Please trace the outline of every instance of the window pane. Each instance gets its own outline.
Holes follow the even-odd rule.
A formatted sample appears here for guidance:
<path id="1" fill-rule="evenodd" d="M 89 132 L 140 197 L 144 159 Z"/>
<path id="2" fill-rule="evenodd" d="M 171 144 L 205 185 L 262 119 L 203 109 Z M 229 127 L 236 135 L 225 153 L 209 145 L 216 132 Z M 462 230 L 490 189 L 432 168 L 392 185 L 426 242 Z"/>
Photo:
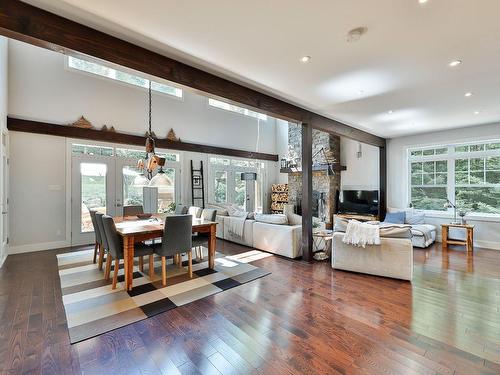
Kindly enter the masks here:
<path id="1" fill-rule="evenodd" d="M 471 185 L 478 184 L 483 184 L 484 182 L 484 171 L 480 171 L 482 172 L 470 172 L 470 183 Z"/>
<path id="2" fill-rule="evenodd" d="M 456 189 L 456 200 L 458 208 L 468 211 L 488 213 L 500 213 L 500 187 L 460 187 Z"/>
<path id="3" fill-rule="evenodd" d="M 470 145 L 470 150 L 471 152 L 476 151 L 483 151 L 484 149 L 484 145 Z"/>
<path id="4" fill-rule="evenodd" d="M 426 185 L 433 185 L 434 183 L 434 174 L 423 173 L 423 184 Z"/>
<path id="5" fill-rule="evenodd" d="M 81 185 L 81 232 L 89 232 L 93 231 L 92 221 L 91 220 L 89 210 L 98 210 L 99 212 L 106 213 L 106 180 L 107 168 L 106 164 L 94 163 L 80 163 Z"/>
<path id="6" fill-rule="evenodd" d="M 423 163 L 423 168 L 424 172 L 430 173 L 434 173 L 435 169 L 435 162 L 431 161 L 433 162 L 427 162 Z"/>
<path id="7" fill-rule="evenodd" d="M 217 108 L 225 110 L 242 114 L 248 116 L 257 118 L 263 120 L 267 120 L 267 115 L 250 110 L 249 109 L 230 104 L 225 102 L 210 98 L 209 97 L 208 103 L 209 101 L 209 105 Z"/>
<path id="8" fill-rule="evenodd" d="M 164 171 L 170 183 L 167 186 L 158 188 L 158 210 L 163 213 L 168 212 L 173 212 L 175 209 L 175 168 L 163 168 Z"/>
<path id="9" fill-rule="evenodd" d="M 447 183 L 447 174 L 445 173 L 436 173 L 435 181 L 436 185 L 446 185 Z"/>
<path id="10" fill-rule="evenodd" d="M 434 155 L 435 151 L 436 150 L 433 149 L 429 150 L 424 150 L 423 152 L 423 156 L 427 156 Z"/>
<path id="11" fill-rule="evenodd" d="M 466 172 L 456 172 L 455 175 L 455 180 L 457 185 L 462 184 L 469 184 L 469 180 L 468 173 Z"/>
<path id="12" fill-rule="evenodd" d="M 489 170 L 500 170 L 500 157 L 488 157 L 486 160 L 486 169 Z"/>
<path id="13" fill-rule="evenodd" d="M 414 207 L 418 209 L 437 210 L 445 210 L 444 206 L 447 200 L 447 196 L 446 187 L 413 187 L 411 190 L 411 201 Z"/>
<path id="14" fill-rule="evenodd" d="M 412 174 L 412 178 L 411 183 L 413 185 L 423 185 L 422 174 Z"/>
<path id="15" fill-rule="evenodd" d="M 141 173 L 136 167 L 130 166 L 125 166 L 122 168 L 123 180 L 123 206 L 136 205 L 143 205 L 143 188 L 138 186 L 134 185 L 134 181 L 137 176 Z"/>
<path id="16" fill-rule="evenodd" d="M 447 161 L 437 161 L 436 164 L 436 172 L 447 172 Z"/>
<path id="17" fill-rule="evenodd" d="M 212 164 L 227 165 L 225 166 L 230 165 L 230 159 L 220 158 L 210 158 L 210 163 Z"/>
<path id="18" fill-rule="evenodd" d="M 216 203 L 226 203 L 227 201 L 227 172 L 223 171 L 216 171 L 215 174 L 215 181 L 214 198 Z"/>
<path id="19" fill-rule="evenodd" d="M 95 156 L 113 156 L 113 149 L 112 147 L 108 147 L 92 145 L 73 144 L 72 147 L 72 154 L 83 154 Z"/>
<path id="20" fill-rule="evenodd" d="M 411 165 L 411 169 L 412 173 L 422 173 L 423 163 L 412 163 Z"/>
<path id="21" fill-rule="evenodd" d="M 468 152 L 469 150 L 469 146 L 456 146 L 455 148 L 455 152 Z"/>
<path id="22" fill-rule="evenodd" d="M 447 154 L 448 150 L 447 148 L 440 148 L 435 150 L 436 155 Z"/>
<path id="23" fill-rule="evenodd" d="M 236 172 L 235 175 L 235 201 L 234 203 L 238 205 L 241 209 L 245 209 L 246 197 L 246 182 L 241 180 L 241 172 Z"/>
<path id="24" fill-rule="evenodd" d="M 482 171 L 484 170 L 485 160 L 484 158 L 471 158 L 470 161 L 470 170 L 473 171 Z"/>
<path id="25" fill-rule="evenodd" d="M 456 159 L 455 162 L 455 171 L 466 172 L 468 171 L 468 159 Z"/>
<path id="26" fill-rule="evenodd" d="M 500 184 L 500 172 L 498 171 L 487 171 L 486 174 L 486 183 L 493 184 Z"/>
<path id="27" fill-rule="evenodd" d="M 420 150 L 414 150 L 416 151 L 411 151 L 410 155 L 413 156 L 422 156 L 422 151 Z"/>
<path id="28" fill-rule="evenodd" d="M 101 76 L 140 87 L 147 88 L 149 87 L 149 80 L 145 78 L 123 71 L 108 67 L 95 62 L 88 61 L 69 56 L 67 57 L 68 67 L 78 70 L 83 71 Z M 154 91 L 160 92 L 178 97 L 182 97 L 182 90 L 171 86 L 153 81 L 151 81 L 151 89 Z"/>

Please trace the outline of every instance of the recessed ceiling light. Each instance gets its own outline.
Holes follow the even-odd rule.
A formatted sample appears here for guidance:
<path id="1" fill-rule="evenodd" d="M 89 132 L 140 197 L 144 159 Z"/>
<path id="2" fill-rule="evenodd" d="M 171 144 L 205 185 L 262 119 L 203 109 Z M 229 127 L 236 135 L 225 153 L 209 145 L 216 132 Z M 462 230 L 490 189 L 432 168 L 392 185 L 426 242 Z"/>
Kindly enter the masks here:
<path id="1" fill-rule="evenodd" d="M 310 61 L 311 60 L 311 56 L 305 55 L 307 56 L 303 56 L 300 60 L 302 63 L 306 63 Z"/>
<path id="2" fill-rule="evenodd" d="M 461 64 L 463 62 L 460 60 L 453 60 L 455 61 L 451 61 L 448 65 L 451 67 L 455 67 Z"/>
<path id="3" fill-rule="evenodd" d="M 420 5 L 421 4 L 424 4 L 428 2 L 428 0 L 419 0 Z"/>
<path id="4" fill-rule="evenodd" d="M 393 110 L 389 110 L 388 113 L 391 114 L 393 113 Z"/>
<path id="5" fill-rule="evenodd" d="M 479 111 L 475 111 L 474 114 L 477 115 L 481 112 Z"/>
<path id="6" fill-rule="evenodd" d="M 467 92 L 463 95 L 466 97 L 470 97 L 474 94 L 471 92 Z"/>

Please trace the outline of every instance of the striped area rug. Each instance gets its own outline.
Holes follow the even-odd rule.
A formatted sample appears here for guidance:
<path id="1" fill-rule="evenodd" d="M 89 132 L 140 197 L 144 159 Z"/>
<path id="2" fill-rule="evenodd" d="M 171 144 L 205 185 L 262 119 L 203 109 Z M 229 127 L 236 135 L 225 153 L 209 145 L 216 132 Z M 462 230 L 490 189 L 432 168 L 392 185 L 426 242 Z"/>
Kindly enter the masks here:
<path id="1" fill-rule="evenodd" d="M 71 343 L 75 343 L 127 325 L 166 311 L 237 286 L 267 275 L 270 273 L 247 262 L 272 255 L 255 250 L 228 257 L 217 252 L 214 270 L 208 268 L 208 257 L 204 256 L 204 261 L 193 260 L 193 279 L 187 276 L 187 261 L 183 260 L 183 268 L 173 264 L 171 260 L 167 260 L 167 287 L 161 285 L 161 263 L 159 258 L 155 260 L 155 280 L 150 280 L 148 276 L 148 261 L 144 262 L 144 273 L 140 272 L 136 261 L 133 275 L 134 279 L 132 291 L 124 291 L 123 263 L 120 265 L 117 288 L 112 290 L 110 281 L 104 281 L 104 272 L 98 270 L 97 265 L 91 262 L 93 249 L 57 255 L 58 265 L 63 299 Z M 206 247 L 203 253 L 207 254 Z"/>

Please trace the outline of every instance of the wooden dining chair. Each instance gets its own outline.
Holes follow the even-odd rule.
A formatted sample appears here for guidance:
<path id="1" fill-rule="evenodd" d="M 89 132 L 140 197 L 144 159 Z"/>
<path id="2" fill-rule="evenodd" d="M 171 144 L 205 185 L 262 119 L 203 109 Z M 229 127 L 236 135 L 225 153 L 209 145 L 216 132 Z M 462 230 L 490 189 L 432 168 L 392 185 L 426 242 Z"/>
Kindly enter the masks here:
<path id="1" fill-rule="evenodd" d="M 192 235 L 192 246 L 194 247 L 196 256 L 198 260 L 203 260 L 203 246 L 207 246 L 210 238 L 210 233 L 197 233 Z M 201 219 L 208 221 L 215 221 L 216 219 L 217 210 L 213 209 L 202 209 Z"/>
<path id="2" fill-rule="evenodd" d="M 108 250 L 108 245 L 107 240 L 102 221 L 102 218 L 104 214 L 100 212 L 95 212 L 95 216 L 97 228 L 98 232 L 99 230 L 99 235 L 101 239 L 101 244 L 99 254 L 99 258 L 98 269 L 102 271 L 104 258 Z"/>
<path id="3" fill-rule="evenodd" d="M 123 246 L 123 238 L 118 233 L 113 218 L 107 215 L 102 216 L 103 227 L 106 234 L 108 245 L 108 254 L 106 264 L 106 272 L 107 276 L 106 279 L 109 279 L 112 259 L 114 262 L 114 267 L 112 285 L 112 289 L 116 288 L 117 279 L 120 261 L 120 260 L 124 259 Z M 150 259 L 149 260 L 150 267 L 149 268 L 149 277 L 152 282 L 154 278 L 153 250 L 151 247 L 139 242 L 134 244 L 134 257 L 141 257 L 149 255 Z"/>
<path id="4" fill-rule="evenodd" d="M 164 231 L 161 243 L 153 245 L 154 253 L 161 257 L 162 271 L 162 285 L 166 287 L 167 283 L 166 258 L 169 257 L 175 258 L 184 253 L 188 253 L 188 269 L 189 277 L 192 278 L 192 215 L 172 215 L 165 218 Z"/>
<path id="5" fill-rule="evenodd" d="M 135 216 L 138 214 L 143 214 L 144 212 L 143 206 L 141 205 L 129 205 L 127 206 L 123 206 L 123 216 Z"/>

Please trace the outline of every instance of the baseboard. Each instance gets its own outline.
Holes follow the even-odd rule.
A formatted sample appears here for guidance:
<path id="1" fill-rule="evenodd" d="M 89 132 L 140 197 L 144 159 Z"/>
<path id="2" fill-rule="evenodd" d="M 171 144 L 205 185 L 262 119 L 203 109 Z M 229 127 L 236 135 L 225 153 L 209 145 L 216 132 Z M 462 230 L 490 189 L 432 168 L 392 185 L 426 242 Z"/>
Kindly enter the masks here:
<path id="1" fill-rule="evenodd" d="M 500 242 L 489 241 L 479 240 L 475 240 L 474 242 L 474 246 L 480 248 L 484 248 L 494 250 L 500 250 Z M 442 243 L 442 239 L 440 235 L 436 238 L 436 242 Z"/>
<path id="2" fill-rule="evenodd" d="M 49 250 L 71 246 L 69 242 L 65 240 L 61 241 L 58 241 L 42 243 L 31 244 L 15 246 L 10 246 L 9 251 L 9 255 L 16 254 L 31 252 Z"/>
<path id="3" fill-rule="evenodd" d="M 6 259 L 8 254 L 5 254 L 5 256 L 4 254 L 0 260 L 0 268 L 2 267 Z"/>

